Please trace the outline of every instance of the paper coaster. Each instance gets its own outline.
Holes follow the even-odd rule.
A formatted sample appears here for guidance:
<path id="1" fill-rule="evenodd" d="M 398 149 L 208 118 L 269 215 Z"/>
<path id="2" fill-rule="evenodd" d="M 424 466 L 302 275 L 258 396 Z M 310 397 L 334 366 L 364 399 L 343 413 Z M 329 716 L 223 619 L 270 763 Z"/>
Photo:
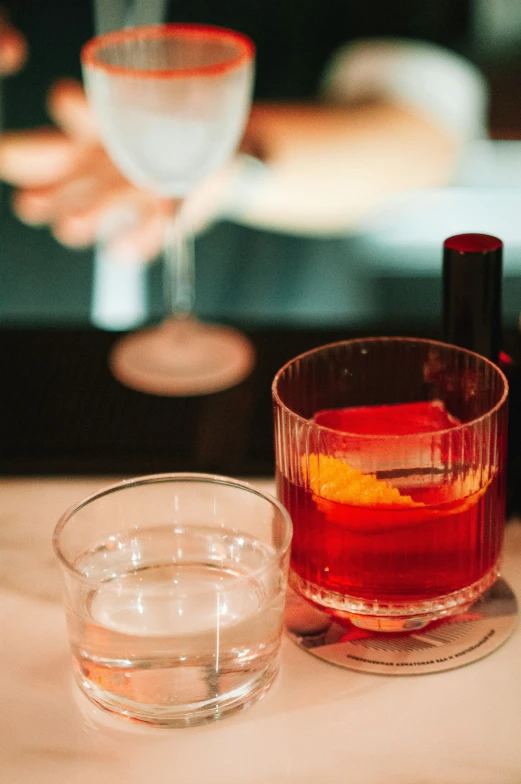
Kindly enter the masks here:
<path id="1" fill-rule="evenodd" d="M 498 579 L 494 585 L 464 613 L 434 622 L 420 631 L 405 633 L 378 633 L 362 630 L 346 621 L 340 622 L 292 592 L 288 595 L 286 610 L 286 631 L 297 645 L 320 659 L 349 669 L 368 673 L 398 675 L 425 674 L 448 670 L 474 662 L 493 652 L 512 634 L 517 621 L 518 605 L 514 594 L 504 579 Z"/>

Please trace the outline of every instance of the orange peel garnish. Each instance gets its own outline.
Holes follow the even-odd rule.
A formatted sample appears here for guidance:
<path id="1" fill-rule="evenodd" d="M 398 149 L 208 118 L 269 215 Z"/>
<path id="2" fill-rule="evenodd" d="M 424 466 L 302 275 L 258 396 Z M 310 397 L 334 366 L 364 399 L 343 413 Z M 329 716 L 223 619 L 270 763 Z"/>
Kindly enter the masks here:
<path id="1" fill-rule="evenodd" d="M 376 474 L 365 474 L 358 469 L 352 467 L 344 461 L 334 457 L 311 453 L 308 457 L 302 456 L 302 469 L 313 495 L 323 499 L 353 506 L 376 507 L 425 507 L 424 503 L 414 501 L 411 496 L 401 494 L 399 490 L 386 481 L 377 478 Z"/>

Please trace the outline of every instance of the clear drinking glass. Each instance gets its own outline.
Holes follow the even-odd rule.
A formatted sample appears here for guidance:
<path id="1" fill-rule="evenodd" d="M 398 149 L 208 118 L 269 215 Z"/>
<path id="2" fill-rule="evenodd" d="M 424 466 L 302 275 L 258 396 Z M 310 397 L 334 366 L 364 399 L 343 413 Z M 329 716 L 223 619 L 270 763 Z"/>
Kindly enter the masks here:
<path id="1" fill-rule="evenodd" d="M 277 675 L 292 525 L 287 511 L 273 498 L 242 482 L 218 476 L 182 473 L 147 476 L 121 482 L 84 499 L 65 513 L 56 526 L 53 543 L 63 577 L 64 597 L 75 680 L 87 697 L 102 708 L 149 724 L 179 727 L 208 722 L 242 709 L 264 694 Z"/>
<path id="2" fill-rule="evenodd" d="M 183 225 L 183 201 L 198 183 L 221 167 L 234 153 L 243 132 L 250 109 L 254 70 L 254 46 L 248 38 L 236 32 L 210 26 L 178 24 L 143 26 L 106 33 L 89 41 L 82 50 L 81 58 L 87 95 L 98 122 L 101 139 L 113 161 L 131 182 L 154 192 L 164 199 L 166 205 L 164 284 L 166 318 L 161 326 L 132 333 L 117 344 L 111 358 L 112 371 L 123 383 L 146 392 L 169 395 L 204 394 L 239 383 L 252 369 L 254 354 L 250 341 L 236 330 L 200 322 L 194 315 L 194 266 L 188 227 Z"/>
<path id="3" fill-rule="evenodd" d="M 318 348 L 293 359 L 278 372 L 273 383 L 278 497 L 292 515 L 294 529 L 289 582 L 298 593 L 326 611 L 369 630 L 397 631 L 420 628 L 432 620 L 465 610 L 498 576 L 504 524 L 505 474 L 508 387 L 504 375 L 493 363 L 469 351 L 437 342 L 404 338 L 371 338 L 341 342 Z"/>

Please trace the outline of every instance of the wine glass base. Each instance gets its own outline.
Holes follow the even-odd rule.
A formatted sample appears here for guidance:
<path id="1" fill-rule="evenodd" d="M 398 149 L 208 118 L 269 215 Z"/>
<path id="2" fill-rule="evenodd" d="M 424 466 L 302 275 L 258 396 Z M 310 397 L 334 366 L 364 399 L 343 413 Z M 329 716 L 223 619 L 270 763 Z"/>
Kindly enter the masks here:
<path id="1" fill-rule="evenodd" d="M 109 362 L 112 373 L 125 386 L 150 394 L 169 396 L 189 396 L 209 394 L 229 388 L 239 383 L 247 377 L 254 366 L 255 354 L 252 344 L 246 336 L 232 328 L 215 325 L 204 324 L 192 318 L 170 319 L 157 327 L 132 333 L 117 342 L 111 354 Z"/>

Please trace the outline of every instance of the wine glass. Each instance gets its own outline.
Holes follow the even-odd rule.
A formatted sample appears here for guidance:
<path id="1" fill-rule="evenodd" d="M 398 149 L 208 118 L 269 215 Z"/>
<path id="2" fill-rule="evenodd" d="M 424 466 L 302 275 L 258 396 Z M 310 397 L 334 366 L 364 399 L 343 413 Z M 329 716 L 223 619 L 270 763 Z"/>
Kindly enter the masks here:
<path id="1" fill-rule="evenodd" d="M 220 167 L 232 156 L 242 135 L 250 108 L 254 68 L 254 45 L 247 37 L 234 31 L 203 25 L 168 24 L 143 26 L 114 31 L 95 37 L 84 46 L 81 57 L 87 96 L 98 122 L 101 139 L 113 161 L 133 184 L 149 189 L 165 200 L 164 273 L 165 318 L 162 324 L 129 334 L 115 345 L 110 362 L 113 373 L 122 383 L 145 392 L 166 395 L 185 395 L 210 393 L 236 384 L 250 372 L 254 361 L 254 352 L 249 339 L 232 328 L 200 322 L 194 315 L 194 267 L 192 243 L 187 227 L 183 225 L 183 202 L 195 186 Z"/>

